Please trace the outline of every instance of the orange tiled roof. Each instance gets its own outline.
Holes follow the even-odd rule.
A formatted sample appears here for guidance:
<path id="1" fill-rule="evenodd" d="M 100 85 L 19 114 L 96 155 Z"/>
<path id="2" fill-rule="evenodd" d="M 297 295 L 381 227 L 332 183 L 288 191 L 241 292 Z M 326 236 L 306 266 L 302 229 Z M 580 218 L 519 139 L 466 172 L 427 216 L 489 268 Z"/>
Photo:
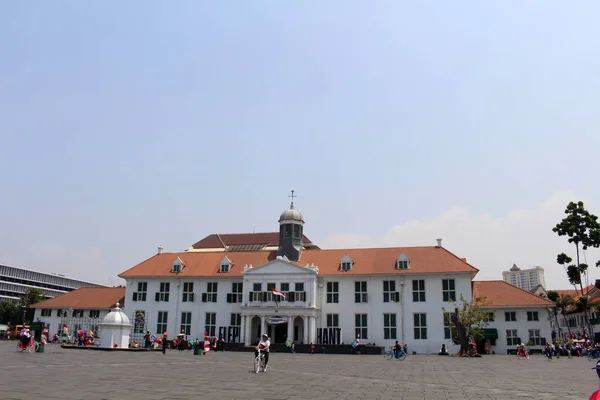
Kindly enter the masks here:
<path id="1" fill-rule="evenodd" d="M 294 263 L 301 266 L 312 264 L 319 267 L 319 275 L 405 274 L 450 273 L 478 273 L 477 269 L 445 249 L 431 246 L 425 247 L 411 247 L 351 249 L 313 250 L 304 250 L 299 261 Z M 144 261 L 119 275 L 123 278 L 134 277 L 170 276 L 173 261 L 179 256 L 186 266 L 178 276 L 241 276 L 245 265 L 259 266 L 276 258 L 276 251 L 257 251 L 255 252 L 196 252 L 166 253 L 158 254 Z M 403 252 L 410 258 L 410 268 L 406 270 L 395 269 L 397 259 Z M 340 271 L 340 261 L 347 254 L 353 261 L 352 271 Z M 233 264 L 229 273 L 219 273 L 220 262 L 225 255 Z"/>
<path id="2" fill-rule="evenodd" d="M 501 280 L 492 280 L 490 281 L 473 281 L 473 298 L 481 298 L 485 297 L 490 307 L 500 307 L 504 306 L 508 307 L 525 306 L 550 306 L 555 303 L 515 286 Z"/>
<path id="3" fill-rule="evenodd" d="M 69 308 L 78 309 L 106 309 L 113 308 L 116 303 L 121 303 L 120 306 L 123 307 L 124 303 L 125 291 L 125 287 L 115 287 L 111 288 L 79 288 L 67 293 L 42 302 L 31 305 L 32 308 L 65 309 Z"/>
<path id="4" fill-rule="evenodd" d="M 576 289 L 570 289 L 568 290 L 553 290 L 555 291 L 560 295 L 567 295 L 572 297 L 576 300 L 582 295 L 580 289 L 574 290 Z M 584 287 L 584 293 L 587 293 L 596 287 L 594 285 L 590 285 L 586 287 Z"/>

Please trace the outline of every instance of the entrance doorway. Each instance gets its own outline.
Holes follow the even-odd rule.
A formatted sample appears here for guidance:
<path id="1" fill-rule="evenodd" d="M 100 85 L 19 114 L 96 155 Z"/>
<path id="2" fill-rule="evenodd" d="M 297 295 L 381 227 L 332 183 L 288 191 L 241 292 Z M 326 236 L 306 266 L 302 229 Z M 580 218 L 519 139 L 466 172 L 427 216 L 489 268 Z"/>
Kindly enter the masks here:
<path id="1" fill-rule="evenodd" d="M 271 339 L 272 343 L 285 343 L 285 342 L 287 338 L 287 324 L 282 324 L 270 325 L 269 323 L 267 330 L 268 330 L 268 334 Z"/>

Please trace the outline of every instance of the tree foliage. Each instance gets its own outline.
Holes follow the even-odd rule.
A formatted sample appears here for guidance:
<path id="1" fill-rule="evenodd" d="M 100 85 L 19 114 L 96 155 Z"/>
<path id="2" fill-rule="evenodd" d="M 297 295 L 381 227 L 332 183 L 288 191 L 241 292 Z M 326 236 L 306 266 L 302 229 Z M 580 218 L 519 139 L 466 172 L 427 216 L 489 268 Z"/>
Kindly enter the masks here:
<path id="1" fill-rule="evenodd" d="M 0 302 L 0 323 L 5 324 L 11 323 L 14 324 L 21 321 L 21 312 L 19 307 L 17 303 L 9 302 Z"/>
<path id="2" fill-rule="evenodd" d="M 469 303 L 461 293 L 460 299 L 460 303 L 454 305 L 454 310 L 450 312 L 444 309 L 442 311 L 450 313 L 451 330 L 454 343 L 460 345 L 459 356 L 471 356 L 469 344 L 473 340 L 483 337 L 483 328 L 487 325 L 488 311 L 482 308 L 489 304 L 485 298 L 477 298 Z"/>
<path id="3" fill-rule="evenodd" d="M 579 286 L 581 292 L 581 296 L 577 302 L 577 306 L 578 310 L 583 311 L 587 322 L 589 333 L 589 337 L 592 337 L 592 332 L 588 316 L 588 293 L 584 293 L 583 282 L 583 276 L 587 276 L 588 265 L 580 262 L 580 250 L 585 250 L 591 247 L 596 248 L 600 247 L 600 224 L 597 216 L 592 214 L 585 209 L 583 202 L 570 202 L 565 209 L 566 216 L 551 230 L 561 236 L 568 236 L 568 242 L 575 245 L 576 255 L 575 263 L 571 265 L 572 258 L 564 253 L 557 255 L 557 263 L 563 266 L 566 270 L 569 282 L 576 287 Z M 600 260 L 595 265 L 600 267 Z"/>
<path id="4" fill-rule="evenodd" d="M 25 311 L 19 320 L 23 323 L 30 322 L 33 320 L 34 314 L 34 310 L 30 308 L 31 305 L 44 301 L 44 297 L 41 290 L 37 288 L 29 288 L 20 298 L 19 305 L 20 309 Z"/>
<path id="5" fill-rule="evenodd" d="M 561 294 L 555 291 L 548 291 L 547 296 L 549 300 L 555 303 L 555 307 L 553 307 L 552 311 L 552 315 L 554 316 L 556 324 L 558 331 L 559 337 L 562 337 L 560 325 L 558 316 L 562 315 L 565 321 L 569 334 L 570 336 L 570 328 L 566 320 L 566 308 L 576 303 L 572 296 Z"/>

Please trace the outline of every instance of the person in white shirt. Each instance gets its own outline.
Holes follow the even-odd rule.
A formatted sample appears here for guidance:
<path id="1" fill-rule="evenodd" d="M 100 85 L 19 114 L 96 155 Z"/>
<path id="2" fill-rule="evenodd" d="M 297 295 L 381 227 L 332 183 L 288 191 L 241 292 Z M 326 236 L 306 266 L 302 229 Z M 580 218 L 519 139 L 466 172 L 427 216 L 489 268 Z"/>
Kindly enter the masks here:
<path id="1" fill-rule="evenodd" d="M 28 345 L 30 340 L 30 333 L 28 328 L 24 328 L 20 331 L 21 341 L 23 348 L 27 348 Z"/>
<path id="2" fill-rule="evenodd" d="M 258 345 L 255 349 L 255 357 L 259 356 L 258 355 L 258 350 L 260 349 L 264 352 L 265 362 L 265 367 L 264 369 L 266 372 L 269 359 L 270 347 L 270 341 L 267 335 L 263 334 L 260 341 Z"/>

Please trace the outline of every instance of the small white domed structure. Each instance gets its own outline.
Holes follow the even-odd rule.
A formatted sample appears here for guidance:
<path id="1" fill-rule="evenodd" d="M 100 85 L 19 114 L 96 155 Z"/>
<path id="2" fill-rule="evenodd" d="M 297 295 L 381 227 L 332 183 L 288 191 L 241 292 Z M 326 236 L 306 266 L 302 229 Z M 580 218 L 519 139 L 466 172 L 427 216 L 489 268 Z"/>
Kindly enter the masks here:
<path id="1" fill-rule="evenodd" d="M 304 223 L 304 219 L 302 215 L 298 210 L 294 209 L 292 205 L 290 209 L 284 211 L 280 216 L 279 221 L 280 223 L 285 222 L 290 222 L 292 221 Z"/>
<path id="2" fill-rule="evenodd" d="M 119 303 L 117 303 L 115 308 L 104 318 L 102 323 L 99 324 L 100 336 L 100 347 L 105 348 L 115 348 L 115 343 L 117 348 L 128 348 L 129 344 L 130 334 L 132 329 L 132 325 L 129 319 L 123 311 L 119 307 Z"/>

